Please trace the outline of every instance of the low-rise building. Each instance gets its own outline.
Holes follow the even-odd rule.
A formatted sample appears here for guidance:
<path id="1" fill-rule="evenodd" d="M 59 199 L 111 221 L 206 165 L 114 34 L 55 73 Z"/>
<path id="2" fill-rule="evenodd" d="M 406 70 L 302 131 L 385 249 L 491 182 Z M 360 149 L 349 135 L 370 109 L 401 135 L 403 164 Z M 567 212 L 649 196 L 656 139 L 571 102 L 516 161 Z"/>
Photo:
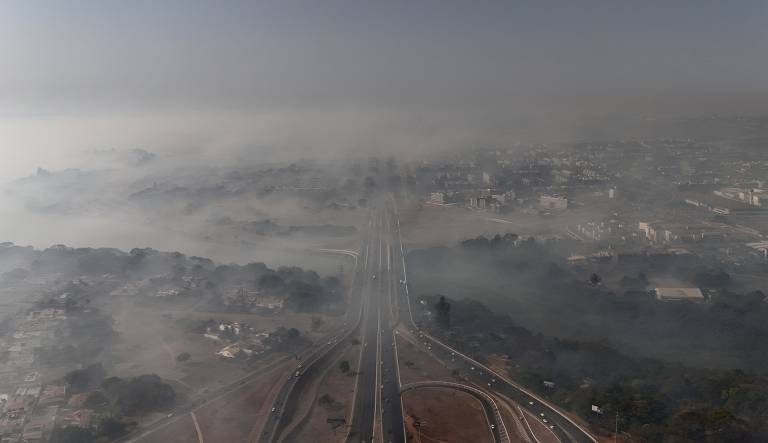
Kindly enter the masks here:
<path id="1" fill-rule="evenodd" d="M 567 209 L 568 205 L 568 201 L 567 198 L 560 196 L 543 195 L 539 197 L 539 201 L 538 205 L 540 209 Z"/>
<path id="2" fill-rule="evenodd" d="M 59 404 L 63 403 L 66 399 L 66 386 L 62 385 L 55 385 L 47 385 L 42 391 L 39 398 L 38 403 L 39 406 L 47 406 Z"/>
<path id="3" fill-rule="evenodd" d="M 655 288 L 655 293 L 657 300 L 664 301 L 687 301 L 700 302 L 705 301 L 705 297 L 699 288 Z"/>

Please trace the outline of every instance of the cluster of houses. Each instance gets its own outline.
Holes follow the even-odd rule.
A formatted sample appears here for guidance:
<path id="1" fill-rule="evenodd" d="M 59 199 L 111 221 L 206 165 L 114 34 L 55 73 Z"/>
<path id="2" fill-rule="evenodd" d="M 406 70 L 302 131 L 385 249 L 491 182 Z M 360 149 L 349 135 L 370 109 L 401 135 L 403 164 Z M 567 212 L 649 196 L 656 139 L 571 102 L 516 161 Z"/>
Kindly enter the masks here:
<path id="1" fill-rule="evenodd" d="M 99 416 L 95 411 L 84 407 L 84 403 L 88 393 L 75 395 L 67 398 L 66 386 L 58 384 L 50 384 L 45 386 L 35 385 L 20 386 L 13 392 L 0 395 L 0 405 L 2 412 L 0 419 L 0 443 L 40 443 L 49 441 L 54 428 L 73 427 L 90 428 L 94 426 Z"/>
<path id="2" fill-rule="evenodd" d="M 223 348 L 216 352 L 216 356 L 226 359 L 245 358 L 260 354 L 268 348 L 263 341 L 270 335 L 266 332 L 255 332 L 252 327 L 245 323 L 237 322 L 221 322 L 207 328 L 204 337 L 217 341 L 228 343 Z"/>

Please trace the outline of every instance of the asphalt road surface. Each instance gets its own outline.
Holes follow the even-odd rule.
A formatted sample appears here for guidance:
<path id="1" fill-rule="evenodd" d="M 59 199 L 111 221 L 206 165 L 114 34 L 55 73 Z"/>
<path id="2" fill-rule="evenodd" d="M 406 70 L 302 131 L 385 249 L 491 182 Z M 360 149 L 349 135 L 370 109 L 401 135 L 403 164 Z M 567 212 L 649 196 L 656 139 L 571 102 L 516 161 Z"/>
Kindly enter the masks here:
<path id="1" fill-rule="evenodd" d="M 405 325 L 429 353 L 448 364 L 451 369 L 458 369 L 467 380 L 488 391 L 500 394 L 527 408 L 549 427 L 562 443 L 596 443 L 595 439 L 584 429 L 551 406 L 462 353 L 444 344 L 421 329 L 412 312 L 415 300 L 411 299 L 408 286 L 405 253 L 400 235 L 400 224 L 394 200 L 381 198 L 371 202 L 371 216 L 364 236 L 353 289 L 350 299 L 355 300 L 358 319 L 348 322 L 349 327 L 329 342 L 318 347 L 305 361 L 304 366 L 285 383 L 275 403 L 277 409 L 269 418 L 259 441 L 264 443 L 274 441 L 279 435 L 280 424 L 285 425 L 280 407 L 299 397 L 300 388 L 294 391 L 303 372 L 325 356 L 341 341 L 353 337 L 359 330 L 361 345 L 359 371 L 353 402 L 351 421 L 347 442 L 374 443 L 405 443 L 405 435 L 396 342 L 394 338 L 396 324 L 400 322 Z"/>
<path id="2" fill-rule="evenodd" d="M 347 441 L 366 443 L 376 441 L 400 443 L 405 442 L 402 408 L 399 392 L 400 388 L 394 336 L 395 322 L 392 315 L 392 293 L 396 286 L 392 282 L 397 279 L 392 272 L 392 238 L 390 230 L 391 216 L 384 204 L 376 204 L 373 208 L 369 228 L 370 232 L 364 245 L 363 270 L 364 279 L 363 296 L 365 302 L 364 317 L 362 325 L 362 347 L 359 373 L 355 393 L 351 426 Z"/>
<path id="3" fill-rule="evenodd" d="M 359 329 L 362 313 L 361 309 L 364 301 L 360 296 L 363 280 L 362 269 L 358 258 L 355 258 L 355 275 L 350 293 L 349 304 L 344 325 L 341 329 L 334 333 L 327 339 L 315 344 L 311 353 L 297 360 L 297 367 L 289 374 L 272 404 L 270 414 L 265 421 L 258 442 L 267 443 L 275 441 L 279 438 L 280 433 L 289 422 L 296 404 L 300 400 L 301 389 L 306 378 L 305 375 L 311 372 L 317 363 L 328 356 L 333 350 L 347 340 L 353 337 L 355 332 Z M 326 252 L 334 252 L 330 250 Z"/>
<path id="4" fill-rule="evenodd" d="M 583 428 L 566 417 L 553 407 L 543 402 L 522 388 L 506 380 L 470 357 L 444 344 L 421 329 L 411 311 L 416 301 L 411 300 L 407 282 L 407 274 L 405 262 L 405 254 L 400 236 L 399 225 L 399 220 L 396 213 L 394 222 L 395 230 L 394 234 L 397 239 L 397 245 L 394 249 L 396 256 L 394 262 L 401 261 L 402 284 L 398 286 L 398 296 L 402 302 L 400 312 L 401 319 L 422 344 L 426 350 L 448 364 L 451 369 L 458 369 L 466 379 L 491 392 L 496 392 L 505 396 L 531 411 L 544 423 L 548 426 L 562 443 L 596 443 L 595 439 Z"/>

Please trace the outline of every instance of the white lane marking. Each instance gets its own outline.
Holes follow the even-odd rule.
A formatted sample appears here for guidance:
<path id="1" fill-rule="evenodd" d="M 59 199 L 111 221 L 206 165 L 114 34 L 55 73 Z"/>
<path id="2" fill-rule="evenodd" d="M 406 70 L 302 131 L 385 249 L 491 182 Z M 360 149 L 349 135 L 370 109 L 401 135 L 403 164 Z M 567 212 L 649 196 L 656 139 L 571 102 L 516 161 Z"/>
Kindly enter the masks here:
<path id="1" fill-rule="evenodd" d="M 204 443 L 204 438 L 195 413 L 196 412 L 192 411 L 190 413 L 197 435 L 198 439 L 198 443 Z"/>
<path id="2" fill-rule="evenodd" d="M 534 432 L 533 431 L 521 407 L 518 404 L 518 408 L 520 411 L 521 417 L 523 420 L 531 435 L 537 443 L 541 443 Z"/>
<path id="3" fill-rule="evenodd" d="M 447 345 L 425 333 L 423 334 L 435 343 L 450 351 L 455 352 L 479 367 L 481 367 L 490 373 L 492 373 L 512 387 L 538 400 L 550 410 L 570 423 L 579 430 L 594 443 L 599 443 L 596 439 L 581 426 L 574 421 L 569 417 L 525 389 L 494 371 L 479 363 L 455 349 Z M 402 257 L 406 295 L 409 297 L 405 261 L 405 256 L 403 253 Z M 412 325 L 418 329 L 413 319 L 412 313 L 410 310 L 410 299 L 408 302 Z M 400 240 L 401 250 L 402 252 L 402 240 L 399 235 Z"/>

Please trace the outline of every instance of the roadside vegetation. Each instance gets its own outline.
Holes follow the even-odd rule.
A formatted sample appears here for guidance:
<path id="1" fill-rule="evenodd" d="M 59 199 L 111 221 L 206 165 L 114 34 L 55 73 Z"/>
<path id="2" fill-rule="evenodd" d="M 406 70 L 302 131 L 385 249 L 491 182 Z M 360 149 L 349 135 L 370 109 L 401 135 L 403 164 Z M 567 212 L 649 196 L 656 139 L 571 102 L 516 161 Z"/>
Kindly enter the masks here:
<path id="1" fill-rule="evenodd" d="M 596 429 L 612 430 L 618 412 L 620 430 L 648 441 L 678 442 L 683 441 L 730 442 L 765 441 L 768 436 L 768 384 L 758 344 L 768 336 L 768 315 L 762 293 L 735 294 L 724 289 L 713 293 L 708 303 L 664 303 L 648 295 L 630 296 L 608 292 L 591 273 L 566 267 L 547 245 L 510 236 L 469 240 L 453 248 L 437 248 L 412 252 L 408 262 L 413 293 L 419 301 L 417 313 L 442 339 L 482 361 L 494 356 L 504 359 L 510 376 L 547 398 L 587 419 Z M 739 369 L 739 365 L 724 369 L 721 361 L 709 365 L 705 355 L 662 358 L 643 353 L 644 346 L 716 352 L 753 359 L 749 371 Z M 541 324 L 550 326 L 546 333 L 523 325 L 518 320 L 531 316 L 547 320 Z M 709 278 L 721 284 L 724 278 L 708 271 L 705 276 L 695 263 L 689 268 L 692 278 Z M 642 285 L 643 275 L 629 278 L 629 283 Z M 465 281 L 451 291 L 446 289 L 460 278 Z M 460 263 L 464 270 L 460 276 L 453 275 Z M 493 300 L 493 308 L 478 300 Z M 604 337 L 592 341 L 576 337 Z M 581 328 L 581 334 L 567 333 Z M 506 302 L 497 295 L 506 294 Z"/>

